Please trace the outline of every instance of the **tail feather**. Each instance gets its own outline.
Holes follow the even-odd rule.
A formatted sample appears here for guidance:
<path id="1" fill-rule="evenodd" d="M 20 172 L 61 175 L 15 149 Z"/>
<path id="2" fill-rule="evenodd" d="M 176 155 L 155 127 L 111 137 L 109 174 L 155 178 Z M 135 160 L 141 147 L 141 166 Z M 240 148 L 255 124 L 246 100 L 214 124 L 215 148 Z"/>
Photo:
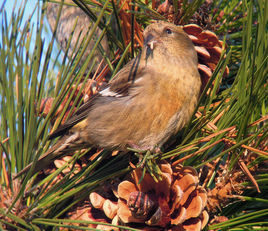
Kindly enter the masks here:
<path id="1" fill-rule="evenodd" d="M 76 150 L 80 147 L 82 147 L 81 142 L 76 142 L 79 141 L 79 134 L 78 132 L 71 135 L 66 135 L 60 138 L 55 145 L 50 148 L 50 149 L 39 158 L 35 164 L 34 168 L 32 171 L 32 175 L 33 175 L 43 169 L 44 169 L 55 160 L 68 154 L 71 154 L 71 152 Z M 14 176 L 14 179 L 19 177 L 29 172 L 32 167 L 34 163 L 31 163 L 28 165 L 18 173 Z"/>

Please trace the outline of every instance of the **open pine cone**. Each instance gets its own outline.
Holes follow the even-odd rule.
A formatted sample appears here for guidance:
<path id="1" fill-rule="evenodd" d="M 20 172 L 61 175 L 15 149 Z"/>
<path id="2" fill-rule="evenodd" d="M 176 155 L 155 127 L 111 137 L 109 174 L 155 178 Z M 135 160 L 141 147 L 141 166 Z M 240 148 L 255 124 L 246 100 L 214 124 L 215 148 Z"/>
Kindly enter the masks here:
<path id="1" fill-rule="evenodd" d="M 101 195 L 95 192 L 90 194 L 90 201 L 93 207 L 99 211 L 102 210 L 108 219 L 113 224 L 120 224 L 130 226 L 144 230 L 200 230 L 204 228 L 208 221 L 208 213 L 204 210 L 207 203 L 207 191 L 198 185 L 199 181 L 196 170 L 191 167 L 182 167 L 181 165 L 174 167 L 167 163 L 160 165 L 162 181 L 155 182 L 150 174 L 146 173 L 139 185 L 139 180 L 142 176 L 142 169 L 135 169 L 126 179 L 120 183 L 114 193 L 118 199 L 114 201 L 105 198 Z M 90 207 L 88 218 L 94 217 L 94 210 Z M 115 228 L 106 226 L 106 230 L 111 230 Z M 101 228 L 97 226 L 96 228 Z"/>
<path id="2" fill-rule="evenodd" d="M 17 179 L 16 179 L 11 182 L 13 186 L 9 185 L 0 185 L 0 208 L 4 210 L 3 211 L 7 212 L 10 207 L 15 199 L 19 193 L 21 189 L 21 182 Z M 11 211 L 9 213 L 18 217 L 24 219 L 26 213 L 28 208 L 21 197 L 20 197 L 13 206 Z M 4 230 L 8 230 L 12 231 L 17 229 L 7 223 L 13 224 L 16 224 L 15 220 L 13 220 L 11 216 L 6 216 L 6 214 L 0 213 L 0 226 L 4 228 Z M 32 216 L 32 214 L 28 214 L 28 216 Z M 1 222 L 1 220 L 4 221 L 6 222 Z"/>
<path id="3" fill-rule="evenodd" d="M 220 59 L 223 49 L 223 42 L 219 40 L 216 34 L 208 30 L 204 30 L 199 26 L 195 24 L 189 24 L 182 27 L 186 33 L 187 33 L 194 44 L 198 55 L 198 69 L 201 76 L 202 85 L 201 90 L 202 91 L 211 77 Z M 224 72 L 224 77 L 228 76 L 229 70 L 227 65 Z"/>

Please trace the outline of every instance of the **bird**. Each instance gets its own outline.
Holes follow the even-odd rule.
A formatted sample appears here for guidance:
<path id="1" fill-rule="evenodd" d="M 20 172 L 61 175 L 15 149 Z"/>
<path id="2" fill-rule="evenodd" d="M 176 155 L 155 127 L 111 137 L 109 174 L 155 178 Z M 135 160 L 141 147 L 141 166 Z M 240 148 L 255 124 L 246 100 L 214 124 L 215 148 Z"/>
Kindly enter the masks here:
<path id="1" fill-rule="evenodd" d="M 193 44 L 191 40 L 181 27 L 165 21 L 157 21 L 147 26 L 143 32 L 144 42 L 141 52 L 121 69 L 110 81 L 106 87 L 81 106 L 73 116 L 51 134 L 49 139 L 60 137 L 56 143 L 37 161 L 33 172 L 37 172 L 42 169 L 52 161 L 73 151 L 92 146 L 110 150 L 118 150 L 123 151 L 129 148 L 137 148 L 140 150 L 155 150 L 160 147 L 172 136 L 176 135 L 190 120 L 197 105 L 200 92 L 201 82 L 200 76 L 198 70 L 198 58 Z M 27 172 L 31 168 L 31 164 L 16 175 L 19 176 Z"/>

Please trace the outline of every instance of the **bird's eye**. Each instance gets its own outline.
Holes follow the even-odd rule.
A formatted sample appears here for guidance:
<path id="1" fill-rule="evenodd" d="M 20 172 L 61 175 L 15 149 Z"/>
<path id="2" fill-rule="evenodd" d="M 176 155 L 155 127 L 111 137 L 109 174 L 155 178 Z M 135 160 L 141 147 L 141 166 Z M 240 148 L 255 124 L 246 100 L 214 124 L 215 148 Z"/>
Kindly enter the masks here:
<path id="1" fill-rule="evenodd" d="M 165 32 L 168 34 L 172 34 L 173 33 L 171 29 L 167 28 L 166 27 Z"/>

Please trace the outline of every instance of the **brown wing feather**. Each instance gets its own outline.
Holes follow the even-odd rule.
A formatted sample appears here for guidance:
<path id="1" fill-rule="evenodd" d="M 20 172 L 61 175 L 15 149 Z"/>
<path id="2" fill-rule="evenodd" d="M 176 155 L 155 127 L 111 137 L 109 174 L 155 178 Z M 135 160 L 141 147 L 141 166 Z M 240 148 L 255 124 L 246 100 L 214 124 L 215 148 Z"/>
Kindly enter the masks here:
<path id="1" fill-rule="evenodd" d="M 129 94 L 129 88 L 133 85 L 134 81 L 142 75 L 138 74 L 144 69 L 144 66 L 142 62 L 141 64 L 141 55 L 139 54 L 136 58 L 132 59 L 125 67 L 121 69 L 109 83 L 107 87 L 109 87 L 109 91 L 110 91 L 124 96 Z M 49 139 L 52 139 L 65 134 L 65 133 L 75 125 L 83 120 L 87 117 L 88 113 L 91 109 L 91 107 L 94 103 L 97 97 L 102 97 L 101 94 L 97 94 L 91 98 L 76 111 L 68 120 L 51 134 L 50 133 Z"/>
<path id="2" fill-rule="evenodd" d="M 119 71 L 116 75 L 109 83 L 109 88 L 111 92 L 114 92 L 123 95 L 128 95 L 129 91 L 129 89 L 136 79 L 140 77 L 139 73 L 144 69 L 144 65 L 141 61 L 141 54 L 138 55 L 138 56 L 133 59 L 123 68 Z"/>
<path id="3" fill-rule="evenodd" d="M 65 123 L 57 128 L 53 133 L 49 135 L 49 139 L 53 139 L 59 136 L 63 135 L 71 128 L 78 123 L 86 118 L 91 107 L 93 105 L 96 98 L 99 97 L 99 94 L 97 94 L 93 96 L 76 111 Z"/>

